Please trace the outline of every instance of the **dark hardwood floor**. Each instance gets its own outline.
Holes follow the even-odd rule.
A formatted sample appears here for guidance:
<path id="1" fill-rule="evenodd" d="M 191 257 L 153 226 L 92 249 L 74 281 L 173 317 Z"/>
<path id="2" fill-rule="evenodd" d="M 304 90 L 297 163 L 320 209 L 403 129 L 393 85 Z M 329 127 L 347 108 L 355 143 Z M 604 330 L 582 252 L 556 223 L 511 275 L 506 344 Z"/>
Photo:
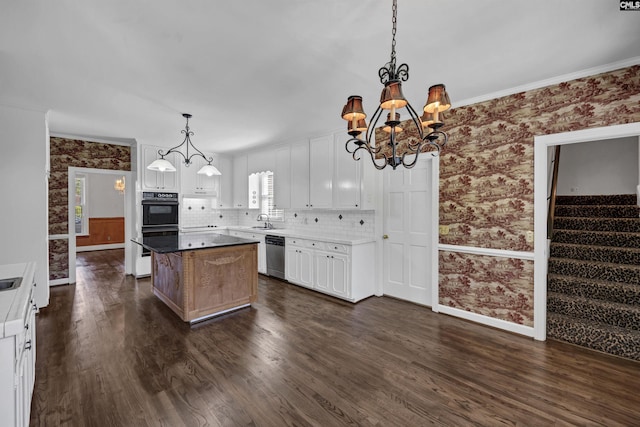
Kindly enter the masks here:
<path id="1" fill-rule="evenodd" d="M 260 276 L 259 299 L 255 306 L 189 327 L 150 292 L 150 280 L 123 276 L 123 251 L 113 250 L 79 254 L 76 285 L 51 288 L 51 304 L 37 315 L 37 366 L 31 425 L 56 426 L 403 426 L 445 425 L 449 426 L 640 425 L 640 364 L 557 342 L 540 342 L 432 312 L 426 308 L 389 298 L 371 298 L 354 305 L 275 280 Z"/>

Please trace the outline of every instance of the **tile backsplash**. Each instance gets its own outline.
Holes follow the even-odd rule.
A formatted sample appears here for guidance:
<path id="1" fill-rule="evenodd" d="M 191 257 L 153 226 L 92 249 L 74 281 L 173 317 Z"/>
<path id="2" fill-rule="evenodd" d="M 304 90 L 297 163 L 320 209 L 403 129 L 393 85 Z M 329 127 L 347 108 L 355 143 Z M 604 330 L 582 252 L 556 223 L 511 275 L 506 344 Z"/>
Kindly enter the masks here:
<path id="1" fill-rule="evenodd" d="M 275 228 L 284 228 L 311 234 L 318 234 L 322 233 L 360 237 L 374 236 L 375 230 L 375 210 L 306 210 L 284 209 L 284 221 L 272 221 Z M 181 226 L 186 227 L 216 225 L 220 227 L 233 226 L 254 226 L 263 223 L 256 220 L 259 212 L 255 210 L 239 209 L 216 209 L 216 198 L 184 198 L 181 203 L 180 222 Z"/>

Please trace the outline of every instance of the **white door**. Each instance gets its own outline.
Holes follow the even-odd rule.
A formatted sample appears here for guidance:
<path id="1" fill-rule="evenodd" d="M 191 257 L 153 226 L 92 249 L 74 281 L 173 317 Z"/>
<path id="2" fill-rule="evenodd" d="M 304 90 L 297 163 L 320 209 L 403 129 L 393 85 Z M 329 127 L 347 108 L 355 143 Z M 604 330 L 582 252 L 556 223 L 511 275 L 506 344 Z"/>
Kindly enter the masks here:
<path id="1" fill-rule="evenodd" d="M 437 206 L 437 187 L 434 195 L 433 186 L 433 162 L 437 162 L 437 158 L 424 158 L 419 161 L 413 169 L 399 168 L 395 170 L 384 168 L 384 201 L 383 230 L 385 237 L 383 241 L 384 263 L 383 294 L 429 306 L 432 306 L 432 285 L 436 286 L 432 277 L 434 265 L 434 250 L 437 256 L 437 248 L 433 241 L 437 231 L 437 218 L 433 218 L 434 214 L 433 205 Z"/>

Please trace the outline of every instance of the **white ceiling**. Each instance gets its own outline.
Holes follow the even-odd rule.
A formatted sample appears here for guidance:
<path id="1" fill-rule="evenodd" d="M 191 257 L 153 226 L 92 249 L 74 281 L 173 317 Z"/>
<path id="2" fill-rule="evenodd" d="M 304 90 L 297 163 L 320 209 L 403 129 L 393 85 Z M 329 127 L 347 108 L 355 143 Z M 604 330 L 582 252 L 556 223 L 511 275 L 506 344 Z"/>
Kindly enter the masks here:
<path id="1" fill-rule="evenodd" d="M 141 143 L 170 147 L 182 141 L 183 112 L 192 113 L 193 142 L 198 148 L 215 152 L 228 152 L 262 144 L 290 141 L 347 127 L 339 114 L 349 94 L 362 94 L 368 115 L 374 112 L 382 87 L 376 73 L 389 60 L 391 40 L 391 0 L 241 0 L 223 2 L 215 0 L 3 0 L 0 7 L 0 105 L 48 111 L 51 133 L 107 138 L 135 138 Z M 417 110 L 425 103 L 428 86 L 444 82 L 454 105 L 464 100 L 598 66 L 640 58 L 640 12 L 620 12 L 618 0 L 398 0 L 397 63 L 408 63 L 411 77 L 403 86 L 405 95 Z"/>

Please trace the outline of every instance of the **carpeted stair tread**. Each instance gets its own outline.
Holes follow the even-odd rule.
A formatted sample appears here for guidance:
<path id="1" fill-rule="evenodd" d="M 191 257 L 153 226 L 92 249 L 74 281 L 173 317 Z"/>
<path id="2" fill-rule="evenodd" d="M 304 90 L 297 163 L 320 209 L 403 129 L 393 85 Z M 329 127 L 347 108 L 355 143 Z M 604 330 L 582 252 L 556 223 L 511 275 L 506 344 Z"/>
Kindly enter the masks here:
<path id="1" fill-rule="evenodd" d="M 575 318 L 586 319 L 628 329 L 640 330 L 640 307 L 632 305 L 611 302 L 609 301 L 565 295 L 560 293 L 550 292 L 548 294 L 547 310 L 550 312 L 564 315 Z"/>
<path id="2" fill-rule="evenodd" d="M 640 248 L 640 233 L 628 233 L 622 232 L 600 231 L 570 230 L 563 229 L 555 229 L 553 235 L 553 242 L 562 243 L 568 243 L 588 245 L 605 246 L 636 248 Z"/>
<path id="3" fill-rule="evenodd" d="M 547 320 L 547 337 L 567 342 L 606 353 L 635 360 L 640 360 L 640 331 L 630 330 L 583 319 L 577 319 L 554 313 L 548 313 Z"/>
<path id="4" fill-rule="evenodd" d="M 572 205 L 601 205 L 605 204 L 624 205 L 637 205 L 637 196 L 634 194 L 624 194 L 622 195 L 592 195 L 576 196 L 560 195 L 556 196 L 556 205 L 563 205 L 567 204 Z"/>
<path id="5" fill-rule="evenodd" d="M 640 218 L 609 218 L 605 219 L 597 218 L 573 217 L 556 217 L 554 220 L 554 229 L 582 230 L 591 231 L 614 232 L 621 232 L 640 233 Z"/>
<path id="6" fill-rule="evenodd" d="M 603 280 L 607 281 L 618 282 L 640 285 L 640 266 L 626 265 L 600 262 L 576 260 L 564 258 L 560 258 L 550 257 L 548 264 L 548 273 L 553 274 L 557 274 Z"/>
<path id="7" fill-rule="evenodd" d="M 609 301 L 617 303 L 630 304 L 640 306 L 640 286 L 632 284 L 604 281 L 600 280 L 554 274 L 548 274 L 548 292 L 562 293 L 563 294 Z"/>
<path id="8" fill-rule="evenodd" d="M 608 246 L 603 246 L 585 245 L 566 243 L 558 243 L 552 242 L 550 249 L 550 257 L 567 258 L 586 261 L 594 261 L 632 265 L 640 265 L 640 249 L 632 248 L 620 248 Z"/>
<path id="9" fill-rule="evenodd" d="M 555 209 L 555 217 L 587 217 L 610 218 L 638 218 L 640 210 L 638 206 L 624 205 L 558 205 Z"/>

